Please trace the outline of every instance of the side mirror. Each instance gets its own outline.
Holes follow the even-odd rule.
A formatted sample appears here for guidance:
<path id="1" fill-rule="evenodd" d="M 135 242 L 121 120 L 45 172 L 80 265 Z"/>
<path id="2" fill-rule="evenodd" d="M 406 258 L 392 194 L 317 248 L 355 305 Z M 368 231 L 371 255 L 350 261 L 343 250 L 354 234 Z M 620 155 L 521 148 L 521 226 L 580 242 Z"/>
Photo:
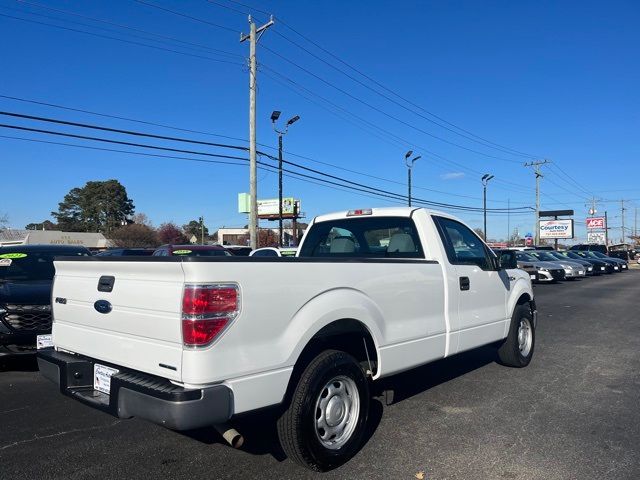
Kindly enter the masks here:
<path id="1" fill-rule="evenodd" d="M 505 251 L 500 253 L 499 261 L 500 269 L 513 269 L 517 268 L 517 260 L 515 251 Z"/>

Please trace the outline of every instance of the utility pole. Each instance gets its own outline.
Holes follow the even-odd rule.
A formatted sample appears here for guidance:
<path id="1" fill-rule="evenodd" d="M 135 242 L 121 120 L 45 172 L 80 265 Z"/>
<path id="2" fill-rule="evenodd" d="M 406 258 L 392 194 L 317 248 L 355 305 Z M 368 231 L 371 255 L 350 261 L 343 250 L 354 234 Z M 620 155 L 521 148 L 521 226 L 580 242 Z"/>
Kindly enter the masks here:
<path id="1" fill-rule="evenodd" d="M 201 244 L 204 245 L 204 218 L 202 215 L 199 219 L 201 228 Z"/>
<path id="2" fill-rule="evenodd" d="M 507 236 L 507 247 L 510 247 L 511 240 L 510 221 L 510 198 L 508 198 L 507 221 L 508 225 L 507 226 L 508 235 Z"/>
<path id="3" fill-rule="evenodd" d="M 256 45 L 263 32 L 274 23 L 272 16 L 270 21 L 258 28 L 250 15 L 249 16 L 250 33 L 247 35 L 240 34 L 240 43 L 249 40 L 250 51 L 249 58 L 249 143 L 250 177 L 250 218 L 249 223 L 250 245 L 252 249 L 256 249 L 258 241 L 257 190 L 257 173 L 256 150 L 256 96 L 257 76 Z"/>
<path id="4" fill-rule="evenodd" d="M 621 205 L 621 235 L 622 233 L 621 242 L 619 243 L 624 244 L 625 242 L 625 213 L 626 209 L 624 206 L 624 199 L 622 199 L 621 201 L 620 199 Z"/>
<path id="5" fill-rule="evenodd" d="M 608 249 L 609 242 L 608 241 L 608 232 L 609 228 L 608 223 L 607 211 L 604 212 L 605 224 L 605 245 L 607 248 Z"/>
<path id="6" fill-rule="evenodd" d="M 524 164 L 525 168 L 530 166 L 534 167 L 534 170 L 536 182 L 536 210 L 535 233 L 535 245 L 539 245 L 539 222 L 540 202 L 540 198 L 539 181 L 543 176 L 540 172 L 540 167 L 545 164 L 550 163 L 547 159 L 540 161 L 534 161 Z"/>

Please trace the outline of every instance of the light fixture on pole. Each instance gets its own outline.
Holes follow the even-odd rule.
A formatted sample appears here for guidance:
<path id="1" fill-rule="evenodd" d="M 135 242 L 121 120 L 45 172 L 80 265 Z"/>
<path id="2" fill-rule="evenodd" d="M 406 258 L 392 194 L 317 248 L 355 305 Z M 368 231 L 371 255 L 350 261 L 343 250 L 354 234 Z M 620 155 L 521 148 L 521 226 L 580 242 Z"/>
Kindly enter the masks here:
<path id="1" fill-rule="evenodd" d="M 283 131 L 276 129 L 276 122 L 282 113 L 279 111 L 273 111 L 270 117 L 274 131 L 278 134 L 278 149 L 279 153 L 278 174 L 278 211 L 279 229 L 278 246 L 283 247 L 283 217 L 282 204 L 283 200 L 282 185 L 283 184 L 282 177 L 283 151 L 283 136 L 288 132 L 288 128 L 301 118 L 297 115 L 296 115 L 288 120 Z M 295 237 L 296 232 L 293 232 Z"/>
<path id="2" fill-rule="evenodd" d="M 410 160 L 408 159 L 413 155 L 413 151 L 409 150 L 405 155 L 405 163 L 408 169 L 408 206 L 411 207 L 411 200 L 412 196 L 411 192 L 412 182 L 412 169 L 415 162 L 421 158 L 421 156 L 417 156 Z"/>
<path id="3" fill-rule="evenodd" d="M 484 227 L 483 231 L 485 243 L 487 240 L 487 201 L 486 197 L 487 185 L 490 180 L 494 178 L 494 176 L 489 174 L 484 174 L 481 179 L 483 187 L 483 197 Z"/>

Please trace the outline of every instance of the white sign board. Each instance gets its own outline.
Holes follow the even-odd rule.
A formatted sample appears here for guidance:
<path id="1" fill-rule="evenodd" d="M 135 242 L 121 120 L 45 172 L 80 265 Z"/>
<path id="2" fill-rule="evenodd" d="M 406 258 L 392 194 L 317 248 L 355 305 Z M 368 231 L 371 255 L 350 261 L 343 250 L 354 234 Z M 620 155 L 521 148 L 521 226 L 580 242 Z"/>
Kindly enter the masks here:
<path id="1" fill-rule="evenodd" d="M 573 219 L 564 219 L 562 220 L 541 220 L 539 223 L 539 238 L 544 239 L 570 239 L 574 237 L 573 228 Z"/>
<path id="2" fill-rule="evenodd" d="M 264 200 L 258 200 L 258 215 L 279 215 L 278 199 L 266 199 Z M 283 215 L 294 215 L 294 207 L 295 203 L 294 199 L 289 197 L 290 198 L 282 198 L 282 211 Z"/>
<path id="3" fill-rule="evenodd" d="M 587 235 L 587 239 L 588 243 L 593 244 L 600 244 L 604 245 L 605 243 L 605 232 L 588 232 Z"/>

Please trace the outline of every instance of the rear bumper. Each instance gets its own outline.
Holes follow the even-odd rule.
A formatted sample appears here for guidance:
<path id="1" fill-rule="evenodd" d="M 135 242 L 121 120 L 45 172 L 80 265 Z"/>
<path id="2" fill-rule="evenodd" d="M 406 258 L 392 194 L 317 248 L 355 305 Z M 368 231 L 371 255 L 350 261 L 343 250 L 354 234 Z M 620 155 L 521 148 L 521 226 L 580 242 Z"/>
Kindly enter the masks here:
<path id="1" fill-rule="evenodd" d="M 59 386 L 61 393 L 119 418 L 140 417 L 174 430 L 187 430 L 226 422 L 233 414 L 233 393 L 226 385 L 217 385 L 200 389 L 187 389 L 174 385 L 165 379 L 143 373 L 120 368 L 120 372 L 112 376 L 110 394 L 106 394 L 93 389 L 93 367 L 96 362 L 90 358 L 47 349 L 38 351 L 38 363 L 41 374 Z"/>

